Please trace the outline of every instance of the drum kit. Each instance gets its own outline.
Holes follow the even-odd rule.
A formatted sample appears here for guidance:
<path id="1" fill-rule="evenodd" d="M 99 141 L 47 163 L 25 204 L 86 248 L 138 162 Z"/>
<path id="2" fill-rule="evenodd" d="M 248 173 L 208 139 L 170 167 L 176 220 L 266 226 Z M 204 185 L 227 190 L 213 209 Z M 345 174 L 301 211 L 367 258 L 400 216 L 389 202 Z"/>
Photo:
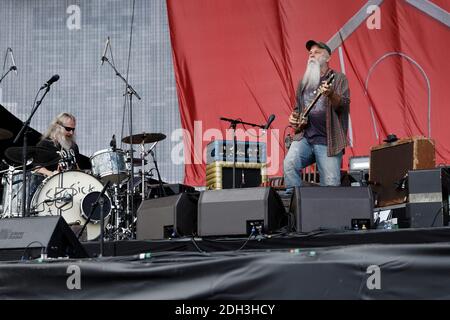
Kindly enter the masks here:
<path id="1" fill-rule="evenodd" d="M 130 154 L 135 151 L 127 151 L 113 147 L 95 152 L 90 158 L 91 171 L 71 170 L 62 171 L 52 176 L 46 177 L 34 171 L 38 168 L 56 164 L 62 160 L 59 155 L 39 147 L 29 147 L 27 151 L 26 194 L 26 205 L 30 216 L 61 215 L 69 225 L 79 230 L 79 226 L 83 226 L 82 230 L 86 230 L 85 240 L 97 240 L 102 234 L 104 240 L 126 240 L 135 238 L 136 220 L 136 211 L 140 202 L 145 199 L 147 183 L 153 169 L 146 171 L 145 166 L 148 162 L 148 155 L 152 155 L 160 184 L 162 183 L 153 151 L 159 141 L 165 140 L 166 136 L 160 133 L 142 133 L 123 138 L 121 142 L 140 146 L 139 157 L 135 158 Z M 21 191 L 24 185 L 22 166 L 16 167 L 2 160 L 9 168 L 0 172 L 2 176 L 3 195 L 0 211 L 0 218 L 22 217 L 22 209 L 23 197 Z M 14 163 L 21 163 L 23 158 L 22 147 L 10 147 L 5 152 L 5 157 Z M 0 140 L 11 138 L 13 134 L 7 130 L 0 128 Z M 133 171 L 133 167 L 141 169 L 137 175 Z"/>

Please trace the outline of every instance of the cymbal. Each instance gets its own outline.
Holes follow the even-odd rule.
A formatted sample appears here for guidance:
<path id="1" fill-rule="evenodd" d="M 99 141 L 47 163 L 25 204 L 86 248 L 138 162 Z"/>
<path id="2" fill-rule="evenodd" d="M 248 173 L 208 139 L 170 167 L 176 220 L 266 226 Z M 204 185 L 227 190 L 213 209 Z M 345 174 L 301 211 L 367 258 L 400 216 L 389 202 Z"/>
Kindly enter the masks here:
<path id="1" fill-rule="evenodd" d="M 147 133 L 143 133 L 130 136 L 123 138 L 122 141 L 124 143 L 130 144 L 132 140 L 133 145 L 134 144 L 149 143 L 157 142 L 165 139 L 166 137 L 167 136 L 161 133 Z"/>
<path id="2" fill-rule="evenodd" d="M 27 148 L 27 159 L 33 158 L 33 164 L 38 165 L 43 165 L 45 166 L 57 163 L 61 157 L 57 153 L 53 151 L 49 151 L 48 149 L 40 147 L 35 147 L 31 146 Z M 23 147 L 11 147 L 5 150 L 5 156 L 12 161 L 16 163 L 22 163 L 23 159 Z"/>
<path id="3" fill-rule="evenodd" d="M 10 131 L 9 130 L 0 128 L 0 140 L 5 140 L 11 138 L 13 135 L 14 134 Z"/>

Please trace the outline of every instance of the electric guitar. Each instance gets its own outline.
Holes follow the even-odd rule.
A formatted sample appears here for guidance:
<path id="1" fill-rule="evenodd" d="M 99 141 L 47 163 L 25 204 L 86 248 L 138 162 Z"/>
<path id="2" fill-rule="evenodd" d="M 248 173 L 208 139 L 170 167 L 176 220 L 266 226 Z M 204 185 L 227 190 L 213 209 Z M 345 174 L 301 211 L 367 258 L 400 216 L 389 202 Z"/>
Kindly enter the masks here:
<path id="1" fill-rule="evenodd" d="M 295 112 L 299 115 L 296 117 L 298 124 L 295 128 L 294 126 L 295 131 L 295 135 L 301 132 L 305 129 L 308 124 L 308 116 L 311 111 L 315 105 L 322 95 L 323 94 L 319 91 L 307 108 L 300 113 L 297 109 L 297 112 Z M 334 72 L 331 72 L 331 73 L 328 77 L 325 82 L 326 85 L 331 85 L 334 81 L 335 76 Z"/>

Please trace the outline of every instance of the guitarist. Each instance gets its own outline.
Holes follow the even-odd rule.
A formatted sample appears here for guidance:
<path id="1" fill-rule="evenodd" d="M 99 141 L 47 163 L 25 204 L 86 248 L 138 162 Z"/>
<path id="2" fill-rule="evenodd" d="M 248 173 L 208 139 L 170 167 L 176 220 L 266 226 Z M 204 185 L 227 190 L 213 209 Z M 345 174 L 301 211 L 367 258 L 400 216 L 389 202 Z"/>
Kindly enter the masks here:
<path id="1" fill-rule="evenodd" d="M 331 55 L 331 49 L 324 43 L 310 40 L 306 43 L 306 47 L 309 52 L 309 57 L 306 70 L 302 80 L 299 84 L 296 95 L 296 106 L 289 118 L 289 123 L 297 130 L 288 152 L 284 160 L 284 175 L 287 194 L 293 192 L 293 187 L 302 185 L 301 174 L 302 169 L 316 162 L 320 173 L 320 186 L 340 186 L 340 172 L 342 156 L 348 143 L 347 139 L 348 121 L 350 102 L 350 96 L 347 78 L 344 74 L 331 70 L 329 66 Z M 307 117 L 307 121 L 302 120 L 301 113 L 308 109 L 314 100 L 316 100 Z M 326 80 L 331 78 L 334 80 L 328 85 Z"/>

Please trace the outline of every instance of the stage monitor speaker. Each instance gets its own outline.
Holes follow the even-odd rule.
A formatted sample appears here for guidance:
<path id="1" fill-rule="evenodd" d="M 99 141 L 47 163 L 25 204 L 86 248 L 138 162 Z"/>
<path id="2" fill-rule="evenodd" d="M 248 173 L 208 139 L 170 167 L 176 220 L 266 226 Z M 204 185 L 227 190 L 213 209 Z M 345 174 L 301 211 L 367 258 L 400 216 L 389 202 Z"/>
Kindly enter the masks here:
<path id="1" fill-rule="evenodd" d="M 198 208 L 198 232 L 199 236 L 226 236 L 251 235 L 254 228 L 256 232 L 267 233 L 271 233 L 287 225 L 287 215 L 280 197 L 273 188 L 265 187 L 259 187 L 257 188 L 229 189 L 209 191 L 201 192 Z"/>
<path id="2" fill-rule="evenodd" d="M 369 229 L 373 223 L 373 198 L 370 188 L 366 187 L 296 187 L 291 202 L 290 211 L 295 217 L 295 225 L 296 231 L 304 233 L 313 231 L 324 230 L 345 230 L 365 228 Z"/>
<path id="3" fill-rule="evenodd" d="M 409 171 L 408 176 L 408 203 L 406 207 L 406 215 L 410 222 L 410 228 L 424 228 L 448 226 L 449 222 L 449 199 L 450 177 L 450 172 L 448 168 L 436 168 L 434 169 Z"/>
<path id="4" fill-rule="evenodd" d="M 151 240 L 172 238 L 186 236 L 191 236 L 197 232 L 197 217 L 198 193 L 182 193 L 177 195 L 154 199 L 144 201 L 139 208 L 137 214 L 137 240 Z"/>
<path id="5" fill-rule="evenodd" d="M 182 193 L 191 192 L 189 193 L 195 192 L 195 188 L 194 187 L 182 184 L 163 184 L 164 191 L 166 196 L 170 196 L 175 195 Z M 146 199 L 151 199 L 163 197 L 163 193 L 160 186 L 157 184 L 152 184 L 147 187 L 148 189 L 146 196 Z"/>
<path id="6" fill-rule="evenodd" d="M 63 218 L 59 216 L 48 216 L 44 217 L 16 218 L 0 219 L 0 260 L 4 261 L 11 260 L 23 260 L 39 258 L 43 253 L 52 258 L 62 257 L 77 258 L 87 258 L 88 254 L 78 240 Z"/>

